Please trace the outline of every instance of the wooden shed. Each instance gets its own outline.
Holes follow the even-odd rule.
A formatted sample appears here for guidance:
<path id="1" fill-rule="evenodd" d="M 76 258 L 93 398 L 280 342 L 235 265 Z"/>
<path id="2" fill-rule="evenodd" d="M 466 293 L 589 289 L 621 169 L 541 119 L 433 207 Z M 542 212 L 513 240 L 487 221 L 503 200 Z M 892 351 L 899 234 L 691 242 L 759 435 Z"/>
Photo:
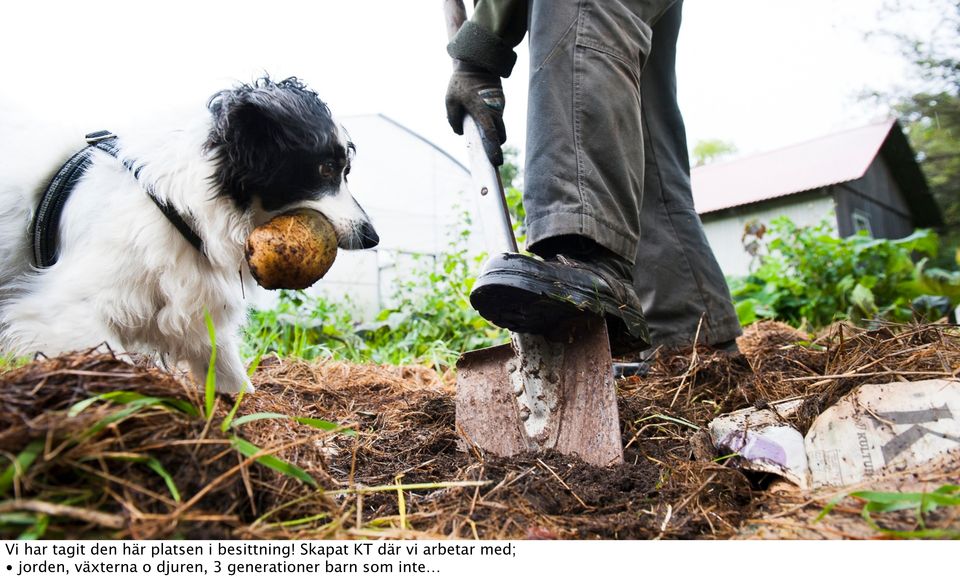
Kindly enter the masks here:
<path id="1" fill-rule="evenodd" d="M 846 236 L 864 229 L 877 238 L 898 238 L 911 234 L 914 229 L 942 225 L 942 215 L 929 190 L 914 153 L 897 120 L 889 119 L 768 152 L 695 168 L 691 175 L 695 204 L 712 247 L 725 274 L 740 275 L 747 273 L 751 258 L 742 248 L 741 241 L 745 224 L 753 219 L 765 223 L 784 214 L 800 225 L 816 224 L 826 219 L 834 220 L 839 235 Z"/>

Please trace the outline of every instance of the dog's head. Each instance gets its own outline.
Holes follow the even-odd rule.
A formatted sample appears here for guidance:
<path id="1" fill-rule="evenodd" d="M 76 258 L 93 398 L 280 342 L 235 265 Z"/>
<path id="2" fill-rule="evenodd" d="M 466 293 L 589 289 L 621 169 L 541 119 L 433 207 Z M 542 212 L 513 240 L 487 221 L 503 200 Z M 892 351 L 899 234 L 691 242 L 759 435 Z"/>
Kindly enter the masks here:
<path id="1" fill-rule="evenodd" d="M 335 122 L 328 108 L 311 89 L 295 78 L 275 82 L 266 77 L 252 83 L 216 93 L 208 104 L 214 123 L 206 146 L 216 165 L 215 179 L 220 193 L 229 197 L 243 210 L 258 205 L 268 212 L 279 212 L 298 207 L 312 208 L 322 213 L 334 226 L 341 249 L 373 248 L 380 241 L 367 215 L 351 195 L 346 184 L 355 148 L 343 128 Z"/>

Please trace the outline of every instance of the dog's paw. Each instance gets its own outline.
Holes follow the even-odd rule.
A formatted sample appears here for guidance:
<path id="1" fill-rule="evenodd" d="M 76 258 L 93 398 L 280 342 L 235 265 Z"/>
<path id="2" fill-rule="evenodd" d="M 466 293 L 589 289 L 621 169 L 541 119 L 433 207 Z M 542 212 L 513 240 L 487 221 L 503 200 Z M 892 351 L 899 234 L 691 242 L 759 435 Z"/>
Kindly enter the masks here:
<path id="1" fill-rule="evenodd" d="M 217 392 L 234 395 L 243 392 L 248 394 L 255 392 L 255 388 L 248 377 L 244 376 L 240 378 L 218 377 L 216 385 Z"/>

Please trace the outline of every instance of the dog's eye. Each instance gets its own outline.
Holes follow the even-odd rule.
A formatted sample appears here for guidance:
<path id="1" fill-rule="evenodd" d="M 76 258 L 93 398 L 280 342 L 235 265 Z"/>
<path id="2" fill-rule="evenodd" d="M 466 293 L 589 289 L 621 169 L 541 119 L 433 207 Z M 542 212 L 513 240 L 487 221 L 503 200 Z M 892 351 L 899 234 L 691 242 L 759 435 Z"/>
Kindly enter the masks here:
<path id="1" fill-rule="evenodd" d="M 335 171 L 335 167 L 333 162 L 325 162 L 321 164 L 320 171 L 321 176 L 325 178 L 330 178 L 334 176 Z"/>

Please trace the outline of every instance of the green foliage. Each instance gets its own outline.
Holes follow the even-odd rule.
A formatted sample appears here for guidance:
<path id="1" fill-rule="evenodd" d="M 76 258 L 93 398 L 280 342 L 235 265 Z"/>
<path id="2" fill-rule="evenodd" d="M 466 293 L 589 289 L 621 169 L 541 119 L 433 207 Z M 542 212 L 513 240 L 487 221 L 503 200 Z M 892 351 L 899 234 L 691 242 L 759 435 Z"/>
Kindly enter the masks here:
<path id="1" fill-rule="evenodd" d="M 931 529 L 926 527 L 926 517 L 932 512 L 941 507 L 953 507 L 960 506 L 960 485 L 945 484 L 932 492 L 895 492 L 861 491 L 853 492 L 848 495 L 865 503 L 860 515 L 871 528 L 889 537 L 909 539 L 960 539 L 960 531 L 949 529 Z M 914 530 L 891 530 L 880 525 L 874 515 L 878 514 L 893 513 L 905 510 L 914 512 L 918 528 Z M 818 522 L 828 515 L 845 496 L 841 494 L 827 505 L 814 521 Z"/>
<path id="2" fill-rule="evenodd" d="M 956 92 L 941 92 L 936 94 L 920 93 L 903 98 L 896 104 L 896 111 L 906 120 L 908 138 L 916 151 L 932 193 L 943 213 L 945 244 L 947 249 L 937 264 L 943 266 L 957 261 L 960 244 L 960 99 Z"/>
<path id="3" fill-rule="evenodd" d="M 737 147 L 731 142 L 718 139 L 707 139 L 698 141 L 694 146 L 691 154 L 694 162 L 694 166 L 698 167 L 727 157 L 737 152 Z"/>
<path id="4" fill-rule="evenodd" d="M 5 496 L 13 486 L 16 479 L 24 475 L 25 472 L 39 455 L 43 452 L 44 444 L 42 440 L 35 440 L 28 445 L 17 455 L 12 460 L 0 475 L 0 496 Z"/>
<path id="5" fill-rule="evenodd" d="M 27 357 L 18 357 L 6 355 L 0 355 L 0 373 L 20 367 L 28 363 L 30 359 Z"/>
<path id="6" fill-rule="evenodd" d="M 229 428 L 238 428 L 244 424 L 255 421 L 271 419 L 279 419 L 288 420 L 320 430 L 335 432 L 341 432 L 346 436 L 355 436 L 356 434 L 353 430 L 345 429 L 342 425 L 329 421 L 320 419 L 305 417 L 294 417 L 284 414 L 272 412 L 259 412 L 250 414 L 234 419 L 230 416 L 230 421 L 224 420 L 225 425 L 222 424 L 222 430 L 226 431 Z"/>
<path id="7" fill-rule="evenodd" d="M 509 187 L 505 189 L 505 196 L 509 213 L 511 218 L 513 230 L 519 246 L 525 246 L 527 237 L 525 222 L 526 218 L 525 209 L 523 203 L 522 191 L 514 187 Z"/>
<path id="8" fill-rule="evenodd" d="M 211 354 L 209 359 L 208 368 L 204 385 L 204 408 L 208 424 L 213 416 L 216 398 L 215 394 L 216 390 L 216 365 L 217 349 L 215 329 L 212 318 L 205 308 L 204 313 L 205 323 L 208 331 L 208 335 L 211 347 Z"/>
<path id="9" fill-rule="evenodd" d="M 519 187 L 520 168 L 518 159 L 519 153 L 518 149 L 512 146 L 503 147 L 504 163 L 499 169 L 502 184 L 506 188 Z"/>
<path id="10" fill-rule="evenodd" d="M 439 259 L 436 265 L 427 262 L 408 279 L 399 285 L 394 296 L 394 306 L 381 312 L 376 322 L 364 335 L 371 351 L 370 359 L 377 362 L 402 363 L 417 361 L 438 368 L 452 366 L 458 356 L 466 351 L 495 344 L 505 339 L 504 333 L 483 320 L 469 304 L 469 295 L 483 257 L 470 259 L 463 243 L 455 243 Z M 470 232 L 465 232 L 460 237 L 464 244 Z"/>
<path id="11" fill-rule="evenodd" d="M 244 353 L 245 357 L 272 352 L 281 356 L 309 359 L 334 357 L 355 362 L 361 361 L 365 354 L 365 342 L 358 333 L 359 323 L 353 319 L 360 314 L 349 301 L 333 302 L 323 298 L 315 298 L 300 292 L 280 290 L 278 301 L 274 308 L 267 310 L 256 310 L 252 312 L 245 332 Z"/>
<path id="12" fill-rule="evenodd" d="M 123 405 L 134 405 L 139 407 L 156 406 L 171 410 L 179 411 L 194 417 L 199 416 L 200 412 L 189 402 L 175 398 L 146 396 L 137 392 L 125 391 L 113 391 L 94 396 L 78 402 L 71 406 L 67 413 L 68 418 L 75 417 L 92 405 L 98 402 L 105 402 Z"/>
<path id="13" fill-rule="evenodd" d="M 314 478 L 301 468 L 295 465 L 270 454 L 265 454 L 265 450 L 238 436 L 231 436 L 230 441 L 232 447 L 246 457 L 255 457 L 257 462 L 264 465 L 285 475 L 296 479 L 314 488 L 319 488 L 319 485 Z"/>
<path id="14" fill-rule="evenodd" d="M 893 38 L 912 67 L 908 85 L 895 89 L 892 93 L 877 95 L 901 118 L 934 197 L 943 212 L 944 225 L 940 231 L 943 238 L 944 249 L 935 263 L 939 266 L 952 266 L 958 263 L 960 243 L 960 3 L 955 0 L 927 0 L 921 3 L 890 2 L 885 7 L 884 21 L 896 26 L 901 22 L 900 13 L 913 13 L 918 10 L 940 15 L 939 21 L 934 30 L 924 30 L 922 37 L 912 30 L 907 33 L 881 29 L 880 35 Z"/>
<path id="15" fill-rule="evenodd" d="M 764 318 L 775 318 L 798 326 L 821 327 L 837 320 L 863 321 L 877 319 L 907 321 L 913 317 L 912 300 L 921 295 L 947 296 L 955 306 L 960 300 L 960 273 L 930 268 L 926 259 L 914 262 L 916 256 L 935 257 L 939 238 L 930 230 L 920 230 L 902 240 L 874 239 L 864 234 L 839 239 L 831 226 L 825 222 L 817 226 L 799 227 L 783 216 L 772 223 L 769 231 L 762 227 L 752 229 L 761 244 L 753 272 L 745 278 L 730 279 L 731 291 L 742 325 Z"/>

